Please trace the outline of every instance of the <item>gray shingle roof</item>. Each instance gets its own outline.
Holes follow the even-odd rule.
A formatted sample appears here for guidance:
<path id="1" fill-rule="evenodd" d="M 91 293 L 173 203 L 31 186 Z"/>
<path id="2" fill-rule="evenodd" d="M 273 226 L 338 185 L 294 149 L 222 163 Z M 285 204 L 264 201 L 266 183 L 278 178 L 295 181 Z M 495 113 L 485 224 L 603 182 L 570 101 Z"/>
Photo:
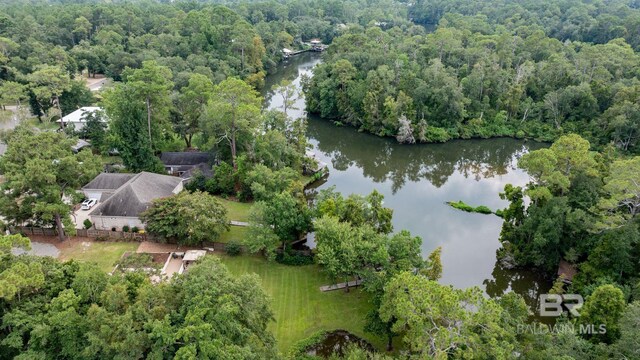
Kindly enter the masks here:
<path id="1" fill-rule="evenodd" d="M 194 166 L 203 163 L 208 163 L 212 162 L 213 158 L 212 154 L 205 152 L 163 152 L 160 157 L 161 161 L 166 165 L 181 166 L 189 165 L 190 166 Z"/>
<path id="2" fill-rule="evenodd" d="M 137 217 L 149 207 L 152 200 L 173 195 L 176 188 L 182 183 L 182 178 L 145 172 L 143 172 L 134 176 L 114 192 L 108 199 L 97 206 L 90 214 L 97 216 L 116 216 Z"/>
<path id="3" fill-rule="evenodd" d="M 82 189 L 85 190 L 115 190 L 119 188 L 130 180 L 137 175 L 133 174 L 114 173 L 101 173 L 89 183 L 85 185 Z"/>

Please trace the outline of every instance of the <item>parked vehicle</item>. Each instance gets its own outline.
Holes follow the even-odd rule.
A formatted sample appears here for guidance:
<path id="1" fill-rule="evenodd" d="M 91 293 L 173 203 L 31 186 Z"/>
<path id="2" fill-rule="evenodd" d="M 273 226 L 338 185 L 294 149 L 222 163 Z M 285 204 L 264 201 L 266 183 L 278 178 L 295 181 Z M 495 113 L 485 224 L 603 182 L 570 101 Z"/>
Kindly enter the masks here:
<path id="1" fill-rule="evenodd" d="M 84 201 L 83 201 L 81 205 L 81 209 L 84 210 L 90 210 L 95 204 L 96 206 L 97 200 L 95 199 L 88 199 Z"/>

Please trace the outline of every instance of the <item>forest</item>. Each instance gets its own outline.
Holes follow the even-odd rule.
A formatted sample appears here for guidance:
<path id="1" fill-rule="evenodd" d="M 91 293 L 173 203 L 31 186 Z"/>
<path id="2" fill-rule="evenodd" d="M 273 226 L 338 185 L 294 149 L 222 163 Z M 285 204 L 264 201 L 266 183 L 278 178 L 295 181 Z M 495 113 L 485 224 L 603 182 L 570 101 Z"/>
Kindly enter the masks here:
<path id="1" fill-rule="evenodd" d="M 203 151 L 218 157 L 209 176 L 198 171 L 180 194 L 154 200 L 141 216 L 147 232 L 164 245 L 195 247 L 218 241 L 229 234 L 234 216 L 242 216 L 242 240 L 234 239 L 169 281 L 152 283 L 147 269 L 107 273 L 90 262 L 15 254 L 16 249 L 30 250 L 35 241 L 18 234 L 0 236 L 0 359 L 318 359 L 311 350 L 325 333 L 310 333 L 317 324 L 276 323 L 283 313 L 303 313 L 277 297 L 292 294 L 308 301 L 312 318 L 325 331 L 341 323 L 376 345 L 370 348 L 346 347 L 328 359 L 640 359 L 640 145 L 640 4 L 636 1 L 506 0 L 352 0 L 202 1 L 0 0 L 0 113 L 21 124 L 0 134 L 5 149 L 0 159 L 0 212 L 3 231 L 18 225 L 55 229 L 63 244 L 65 233 L 73 237 L 73 204 L 83 196 L 76 191 L 102 171 L 167 173 L 158 155 L 168 151 Z M 411 167 L 422 168 L 425 158 L 435 164 L 415 178 L 387 147 L 373 160 L 341 138 L 339 148 L 357 153 L 334 161 L 334 169 L 351 162 L 379 183 L 391 179 L 394 194 L 406 182 L 424 180 L 441 189 L 456 170 L 478 178 L 500 177 L 516 166 L 530 177 L 526 185 L 507 185 L 499 194 L 507 208 L 494 210 L 477 203 L 485 216 L 501 216 L 497 267 L 531 270 L 553 283 L 550 295 L 580 294 L 585 300 L 578 314 L 566 312 L 548 327 L 511 288 L 488 298 L 478 286 L 460 289 L 443 283 L 442 247 L 423 254 L 423 238 L 393 226 L 394 214 L 381 193 L 342 194 L 333 187 L 310 191 L 308 187 L 327 175 L 309 170 L 319 165 L 306 154 L 310 147 L 306 119 L 292 116 L 293 109 L 407 145 Z M 312 74 L 301 81 L 306 109 L 294 109 L 301 96 L 295 84 L 286 79 L 271 88 L 282 100 L 282 108 L 268 109 L 260 92 L 284 60 L 282 49 L 308 50 L 312 38 L 329 45 Z M 541 141 L 534 150 L 512 159 L 510 151 L 485 152 L 477 143 L 464 148 L 465 161 L 439 150 L 419 149 L 417 144 L 495 137 Z M 86 116 L 86 125 L 80 132 L 55 121 L 81 107 L 96 105 L 104 110 Z M 317 285 L 345 283 L 342 295 L 324 296 Z M 314 233 L 315 249 L 298 251 L 295 246 L 309 231 Z M 559 263 L 567 263 L 578 272 L 571 280 L 557 272 Z M 302 288 L 285 284 L 284 275 L 312 280 Z M 92 144 L 91 150 L 71 151 L 80 137 Z M 93 79 L 105 79 L 105 87 L 93 92 L 86 84 Z M 285 338 L 283 327 L 301 331 Z M 496 157 L 497 166 L 486 165 L 488 155 Z M 321 316 L 334 317 L 328 327 Z"/>
<path id="2" fill-rule="evenodd" d="M 508 6 L 488 6 L 476 12 L 471 3 L 466 3 L 459 12 L 446 13 L 435 19 L 442 12 L 457 2 L 446 2 L 442 9 L 434 2 L 419 2 L 411 9 L 415 17 L 428 23 L 438 20 L 433 32 L 417 25 L 387 29 L 376 27 L 353 27 L 334 40 L 325 59 L 306 86 L 308 112 L 381 136 L 392 136 L 402 143 L 439 142 L 460 138 L 515 137 L 551 141 L 566 133 L 579 133 L 599 149 L 610 143 L 624 151 L 637 152 L 639 120 L 638 113 L 638 54 L 624 36 L 593 38 L 588 31 L 613 32 L 616 22 L 594 22 L 589 29 L 576 28 L 573 33 L 554 25 L 526 20 L 525 13 L 537 19 L 549 19 L 546 13 L 536 14 L 542 7 L 520 13 Z M 633 28 L 618 27 L 620 34 L 633 34 Z M 564 10 L 568 13 L 578 12 L 579 2 Z M 583 4 L 581 11 L 599 11 Z M 638 10 L 630 9 L 624 14 L 637 14 Z M 574 20 L 567 14 L 569 23 Z M 632 21 L 626 18 L 617 22 Z"/>

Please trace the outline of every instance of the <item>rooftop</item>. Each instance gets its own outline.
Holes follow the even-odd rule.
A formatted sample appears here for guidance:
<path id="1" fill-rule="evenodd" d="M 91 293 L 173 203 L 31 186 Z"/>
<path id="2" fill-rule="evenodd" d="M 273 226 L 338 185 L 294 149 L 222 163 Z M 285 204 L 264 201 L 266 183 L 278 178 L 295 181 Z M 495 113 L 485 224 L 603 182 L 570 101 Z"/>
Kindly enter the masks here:
<path id="1" fill-rule="evenodd" d="M 101 111 L 104 110 L 100 107 L 83 107 L 78 109 L 71 113 L 63 117 L 61 120 L 66 123 L 81 123 L 86 122 L 85 113 L 93 113 L 97 111 Z M 60 120 L 57 121 L 60 122 Z"/>
<path id="2" fill-rule="evenodd" d="M 211 153 L 203 152 L 163 152 L 160 157 L 161 161 L 166 165 L 182 166 L 187 165 L 193 166 L 198 165 L 204 163 L 209 163 L 213 157 Z"/>
<path id="3" fill-rule="evenodd" d="M 102 173 L 97 176 L 90 182 L 81 189 L 86 190 L 115 190 L 119 188 L 130 180 L 137 175 L 134 174 L 122 173 Z"/>
<path id="4" fill-rule="evenodd" d="M 121 186 L 107 199 L 96 207 L 90 214 L 96 216 L 110 216 L 137 217 L 148 208 L 153 200 L 174 195 L 176 189 L 182 182 L 181 178 L 170 176 L 144 172 L 134 175 Z"/>

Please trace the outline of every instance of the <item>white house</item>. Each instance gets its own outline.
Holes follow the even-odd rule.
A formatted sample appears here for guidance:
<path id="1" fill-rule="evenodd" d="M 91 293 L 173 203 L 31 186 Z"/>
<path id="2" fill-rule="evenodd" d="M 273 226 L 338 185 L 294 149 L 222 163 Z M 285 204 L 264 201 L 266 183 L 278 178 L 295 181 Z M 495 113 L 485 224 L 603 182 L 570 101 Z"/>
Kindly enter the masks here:
<path id="1" fill-rule="evenodd" d="M 178 177 L 145 172 L 137 174 L 115 174 L 103 173 L 99 175 L 82 189 L 85 195 L 89 198 L 99 199 L 98 205 L 89 213 L 89 217 L 97 230 L 110 230 L 114 228 L 121 230 L 123 226 L 145 228 L 139 217 L 141 213 L 148 209 L 153 200 L 174 195 L 183 190 L 183 180 Z"/>
<path id="2" fill-rule="evenodd" d="M 98 111 L 103 111 L 102 107 L 83 107 L 65 116 L 60 120 L 56 121 L 59 123 L 62 121 L 66 126 L 73 126 L 76 131 L 80 131 L 85 126 L 86 122 L 86 114 L 92 114 Z"/>

